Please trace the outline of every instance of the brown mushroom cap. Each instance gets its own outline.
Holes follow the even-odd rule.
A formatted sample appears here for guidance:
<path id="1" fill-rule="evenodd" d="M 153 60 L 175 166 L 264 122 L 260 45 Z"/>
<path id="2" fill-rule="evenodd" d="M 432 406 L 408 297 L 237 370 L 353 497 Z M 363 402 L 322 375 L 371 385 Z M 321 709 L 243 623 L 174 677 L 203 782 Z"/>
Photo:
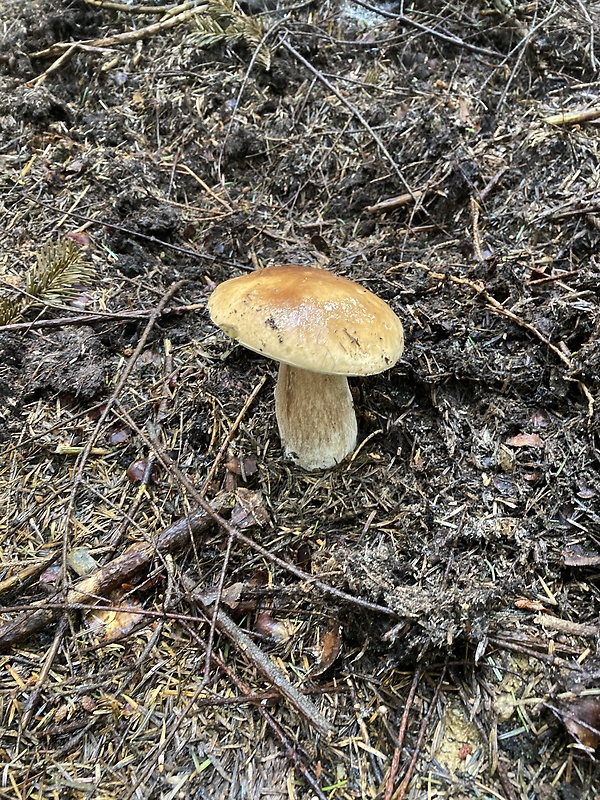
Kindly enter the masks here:
<path id="1" fill-rule="evenodd" d="M 404 339 L 401 321 L 385 302 L 360 285 L 322 269 L 295 265 L 270 267 L 226 281 L 218 286 L 209 299 L 208 307 L 213 322 L 247 348 L 283 363 L 306 370 L 335 375 L 367 375 L 382 372 L 395 364 L 402 354 Z"/>

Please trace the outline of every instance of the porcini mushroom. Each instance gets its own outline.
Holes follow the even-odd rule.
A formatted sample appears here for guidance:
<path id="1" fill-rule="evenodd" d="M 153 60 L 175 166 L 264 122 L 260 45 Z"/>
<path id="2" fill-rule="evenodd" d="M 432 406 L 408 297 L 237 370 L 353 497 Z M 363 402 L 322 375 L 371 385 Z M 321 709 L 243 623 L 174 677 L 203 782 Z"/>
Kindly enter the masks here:
<path id="1" fill-rule="evenodd" d="M 385 302 L 360 285 L 322 269 L 303 266 L 288 265 L 270 267 L 228 280 L 216 287 L 209 300 L 208 307 L 213 322 L 242 345 L 279 362 L 279 374 L 275 391 L 276 415 L 285 455 L 306 470 L 331 468 L 343 460 L 356 447 L 357 423 L 347 377 L 379 373 L 394 365 L 403 352 L 403 330 L 400 320 Z"/>

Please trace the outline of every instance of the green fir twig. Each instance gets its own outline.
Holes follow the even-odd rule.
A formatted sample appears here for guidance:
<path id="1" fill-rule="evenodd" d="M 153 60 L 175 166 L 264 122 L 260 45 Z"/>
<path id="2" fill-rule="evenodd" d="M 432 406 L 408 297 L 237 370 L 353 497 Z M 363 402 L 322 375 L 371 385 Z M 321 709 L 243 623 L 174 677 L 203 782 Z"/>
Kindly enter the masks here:
<path id="1" fill-rule="evenodd" d="M 76 296 L 80 284 L 91 281 L 95 274 L 92 266 L 83 259 L 79 247 L 70 239 L 63 239 L 58 242 L 45 244 L 36 255 L 36 264 L 27 270 L 22 282 L 23 290 L 8 288 L 0 296 L 0 325 L 10 324 L 22 318 L 28 308 L 46 303 L 63 303 Z"/>
<path id="2" fill-rule="evenodd" d="M 197 46 L 201 48 L 210 47 L 219 43 L 225 43 L 231 45 L 242 43 L 253 50 L 258 50 L 256 59 L 266 70 L 270 69 L 272 57 L 271 51 L 264 42 L 266 31 L 265 23 L 261 17 L 246 15 L 233 0 L 209 0 L 207 15 L 194 17 L 198 33 L 194 36 Z"/>

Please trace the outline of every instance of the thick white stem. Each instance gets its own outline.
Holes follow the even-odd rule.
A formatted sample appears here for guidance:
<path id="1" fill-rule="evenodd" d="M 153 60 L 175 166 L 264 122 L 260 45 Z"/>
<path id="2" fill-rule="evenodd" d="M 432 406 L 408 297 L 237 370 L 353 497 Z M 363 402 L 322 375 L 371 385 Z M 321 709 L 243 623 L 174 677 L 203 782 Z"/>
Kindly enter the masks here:
<path id="1" fill-rule="evenodd" d="M 306 470 L 327 469 L 341 462 L 356 447 L 357 425 L 351 394 L 346 376 L 321 374 L 281 364 L 275 391 L 276 415 L 285 455 Z"/>

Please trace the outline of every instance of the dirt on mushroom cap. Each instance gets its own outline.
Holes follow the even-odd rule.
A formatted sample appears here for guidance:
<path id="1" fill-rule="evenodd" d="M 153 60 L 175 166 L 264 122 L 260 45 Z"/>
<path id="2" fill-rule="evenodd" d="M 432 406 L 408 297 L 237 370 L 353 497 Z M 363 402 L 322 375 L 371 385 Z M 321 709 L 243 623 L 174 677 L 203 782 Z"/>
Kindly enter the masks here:
<path id="1" fill-rule="evenodd" d="M 403 332 L 401 322 L 387 303 L 360 285 L 322 269 L 304 266 L 286 265 L 266 268 L 228 281 L 218 286 L 209 301 L 209 311 L 214 322 L 233 338 L 249 349 L 292 366 L 329 374 L 350 375 L 367 375 L 384 371 L 396 363 L 403 351 Z"/>

